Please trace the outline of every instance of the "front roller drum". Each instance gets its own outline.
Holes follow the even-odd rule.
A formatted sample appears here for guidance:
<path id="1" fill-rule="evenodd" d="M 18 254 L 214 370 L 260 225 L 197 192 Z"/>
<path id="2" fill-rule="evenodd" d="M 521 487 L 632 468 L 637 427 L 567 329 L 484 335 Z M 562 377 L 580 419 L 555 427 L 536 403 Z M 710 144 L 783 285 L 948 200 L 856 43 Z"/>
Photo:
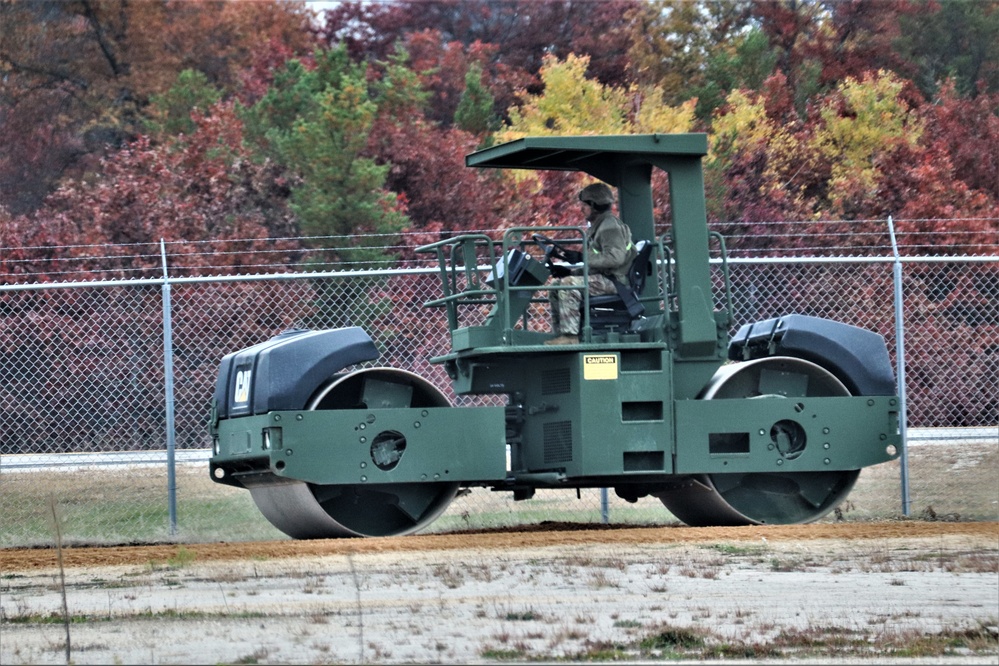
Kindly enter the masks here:
<path id="1" fill-rule="evenodd" d="M 860 473 L 860 469 L 848 470 L 780 473 L 722 473 L 691 475 L 668 491 L 656 495 L 678 519 L 691 526 L 732 526 L 762 524 L 792 524 L 812 522 L 819 519 L 843 501 L 852 489 Z M 701 395 L 701 399 L 753 398 L 776 395 L 783 397 L 846 397 L 850 391 L 832 374 L 821 366 L 799 358 L 775 356 L 723 366 L 715 375 Z M 776 445 L 788 457 L 793 457 L 797 448 L 806 444 L 792 428 L 771 432 Z"/>
<path id="2" fill-rule="evenodd" d="M 292 538 L 307 539 L 348 537 L 401 536 L 416 532 L 426 527 L 444 512 L 457 493 L 458 483 L 401 484 L 358 486 L 327 486 L 298 481 L 281 480 L 267 482 L 257 485 L 246 484 L 258 508 L 273 525 Z"/>
<path id="3" fill-rule="evenodd" d="M 276 528 L 295 539 L 408 535 L 423 529 L 442 514 L 457 494 L 459 484 L 438 482 L 358 485 L 324 485 L 281 478 L 269 474 L 243 481 L 260 511 Z M 407 371 L 389 368 L 360 369 L 338 378 L 316 392 L 307 406 L 307 410 L 366 409 L 409 407 L 449 407 L 448 399 L 427 380 Z M 405 441 L 400 443 L 382 442 L 379 450 L 371 452 L 377 461 L 397 459 L 405 454 Z M 316 446 L 328 446 L 331 458 L 337 455 L 337 441 L 318 442 Z"/>

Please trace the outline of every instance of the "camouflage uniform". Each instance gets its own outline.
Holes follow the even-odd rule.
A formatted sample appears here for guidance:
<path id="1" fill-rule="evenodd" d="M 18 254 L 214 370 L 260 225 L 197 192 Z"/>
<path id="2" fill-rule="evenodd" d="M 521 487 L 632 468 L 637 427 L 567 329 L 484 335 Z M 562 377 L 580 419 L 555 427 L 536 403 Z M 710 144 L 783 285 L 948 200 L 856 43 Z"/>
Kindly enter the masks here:
<path id="1" fill-rule="evenodd" d="M 629 228 L 609 211 L 601 213 L 594 218 L 587 233 L 589 276 L 589 292 L 592 296 L 618 293 L 612 277 L 622 284 L 628 284 L 627 271 L 637 253 Z M 580 311 L 583 295 L 580 289 L 560 289 L 551 291 L 556 332 L 561 335 L 578 335 L 580 326 Z M 570 276 L 552 281 L 554 285 L 582 286 L 584 282 L 583 267 L 573 269 Z"/>

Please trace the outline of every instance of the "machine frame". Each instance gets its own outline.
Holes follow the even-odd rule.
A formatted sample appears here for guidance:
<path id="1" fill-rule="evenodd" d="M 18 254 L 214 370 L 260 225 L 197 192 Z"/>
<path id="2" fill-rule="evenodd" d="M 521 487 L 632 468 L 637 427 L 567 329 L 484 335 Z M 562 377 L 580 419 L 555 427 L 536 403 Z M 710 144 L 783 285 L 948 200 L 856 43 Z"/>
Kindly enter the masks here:
<path id="1" fill-rule="evenodd" d="M 445 366 L 456 395 L 505 395 L 507 405 L 455 408 L 427 381 L 402 369 L 358 367 L 377 360 L 377 348 L 363 330 L 292 331 L 223 359 L 210 423 L 215 447 L 210 465 L 214 480 L 250 489 L 267 519 L 294 537 L 395 535 L 420 530 L 441 514 L 460 487 L 486 487 L 529 500 L 538 488 L 609 487 L 629 501 L 653 494 L 683 521 L 693 525 L 806 522 L 820 518 L 845 498 L 862 468 L 897 458 L 901 446 L 894 374 L 881 335 L 837 322 L 794 314 L 745 325 L 732 337 L 732 300 L 723 239 L 707 228 L 701 160 L 708 150 L 704 134 L 622 136 L 529 137 L 473 153 L 465 158 L 468 167 L 584 171 L 617 189 L 620 215 L 636 239 L 653 244 L 649 275 L 638 298 L 644 313 L 623 325 L 598 322 L 584 288 L 580 344 L 548 346 L 543 343 L 554 335 L 537 316 L 547 310 L 548 286 L 549 268 L 531 252 L 542 247 L 531 238 L 540 230 L 587 249 L 584 228 L 513 228 L 496 241 L 483 234 L 459 235 L 418 249 L 436 257 L 443 296 L 425 303 L 430 312 L 445 310 L 452 351 L 430 361 Z M 655 238 L 651 182 L 654 167 L 669 174 L 670 233 Z M 709 255 L 715 239 L 722 265 L 720 287 L 713 283 Z"/>

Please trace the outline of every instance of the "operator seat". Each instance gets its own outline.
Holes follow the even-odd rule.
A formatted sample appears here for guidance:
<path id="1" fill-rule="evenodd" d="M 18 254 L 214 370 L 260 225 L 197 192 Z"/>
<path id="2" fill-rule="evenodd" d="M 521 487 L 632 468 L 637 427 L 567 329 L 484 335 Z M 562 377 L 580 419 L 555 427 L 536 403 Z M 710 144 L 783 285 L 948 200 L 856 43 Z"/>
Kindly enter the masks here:
<path id="1" fill-rule="evenodd" d="M 628 271 L 628 285 L 619 285 L 619 293 L 589 297 L 590 315 L 590 326 L 594 332 L 611 330 L 626 331 L 630 329 L 631 323 L 641 316 L 645 309 L 640 300 L 646 279 L 651 272 L 651 256 L 655 245 L 649 241 L 643 240 L 636 243 L 637 254 Z"/>

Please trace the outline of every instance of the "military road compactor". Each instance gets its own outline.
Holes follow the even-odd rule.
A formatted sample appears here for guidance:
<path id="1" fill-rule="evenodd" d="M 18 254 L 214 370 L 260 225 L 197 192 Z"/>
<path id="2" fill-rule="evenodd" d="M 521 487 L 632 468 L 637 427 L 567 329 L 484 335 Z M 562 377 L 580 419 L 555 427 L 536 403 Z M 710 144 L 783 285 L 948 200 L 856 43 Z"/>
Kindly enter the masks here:
<path id="1" fill-rule="evenodd" d="M 708 150 L 705 134 L 527 137 L 467 155 L 467 167 L 582 171 L 616 188 L 620 214 L 640 249 L 620 295 L 583 297 L 579 344 L 551 345 L 551 290 L 570 288 L 547 283 L 551 266 L 571 248 L 586 254 L 585 228 L 510 228 L 499 241 L 480 234 L 460 235 L 420 248 L 438 261 L 442 295 L 426 304 L 429 316 L 447 316 L 451 351 L 429 361 L 444 365 L 456 396 L 503 396 L 504 405 L 454 407 L 438 386 L 408 370 L 377 366 L 378 348 L 363 329 L 292 330 L 222 359 L 210 424 L 214 447 L 209 470 L 214 481 L 248 489 L 262 513 L 275 526 L 293 538 L 403 535 L 418 531 L 437 519 L 462 488 L 485 487 L 526 501 L 539 489 L 611 488 L 626 501 L 654 495 L 680 520 L 692 526 L 802 523 L 817 520 L 844 500 L 864 467 L 895 459 L 900 452 L 899 399 L 884 339 L 876 333 L 829 320 L 794 314 L 743 324 L 733 337 L 732 297 L 723 240 L 707 228 L 701 160 Z M 656 238 L 653 218 L 652 169 L 668 173 L 670 224 L 668 233 Z M 710 256 L 714 247 L 721 260 L 713 271 Z"/>

